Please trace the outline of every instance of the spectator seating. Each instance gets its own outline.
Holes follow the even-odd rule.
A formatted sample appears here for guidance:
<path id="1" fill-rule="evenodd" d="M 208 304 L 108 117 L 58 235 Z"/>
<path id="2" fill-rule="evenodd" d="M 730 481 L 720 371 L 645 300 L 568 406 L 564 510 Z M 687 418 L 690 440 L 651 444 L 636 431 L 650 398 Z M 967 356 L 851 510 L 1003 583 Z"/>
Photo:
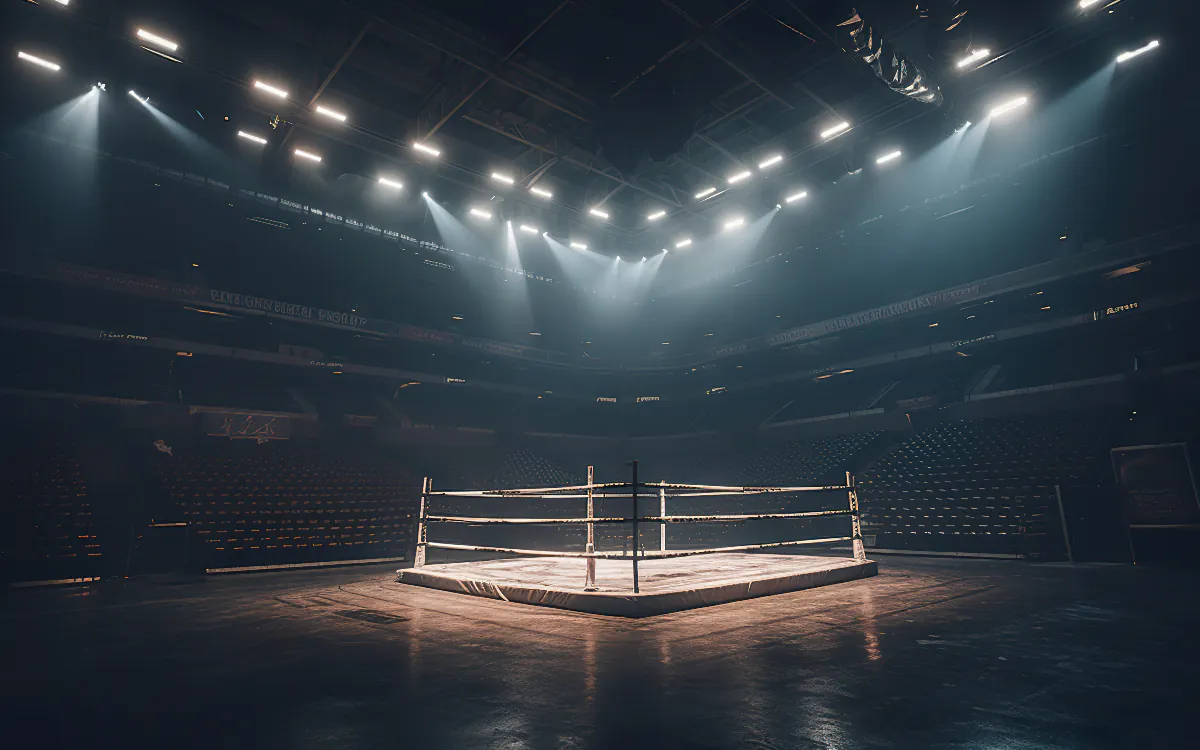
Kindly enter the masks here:
<path id="1" fill-rule="evenodd" d="M 0 536 L 0 559 L 4 564 L 6 578 L 19 581 L 46 580 L 95 576 L 100 573 L 100 545 L 96 534 L 92 508 L 76 451 L 69 441 L 53 436 L 26 433 L 13 443 L 4 460 L 4 468 L 0 475 L 0 496 L 3 500 Z"/>
<path id="2" fill-rule="evenodd" d="M 311 449 L 282 440 L 259 445 L 249 441 L 206 440 L 196 451 L 179 451 L 175 457 L 162 457 L 160 473 L 165 494 L 180 507 L 195 531 L 200 561 L 207 567 L 271 564 L 403 556 L 408 552 L 420 480 L 387 462 L 361 454 L 340 454 L 326 446 Z"/>
<path id="3" fill-rule="evenodd" d="M 1054 485 L 1080 482 L 1095 477 L 1104 456 L 1103 443 L 1108 419 L 1103 413 L 1065 412 L 1045 416 L 938 423 L 921 430 L 897 447 L 863 475 L 860 494 L 863 510 L 864 534 L 880 548 L 954 552 L 1017 554 L 1036 556 L 1057 553 L 1062 543 Z"/>

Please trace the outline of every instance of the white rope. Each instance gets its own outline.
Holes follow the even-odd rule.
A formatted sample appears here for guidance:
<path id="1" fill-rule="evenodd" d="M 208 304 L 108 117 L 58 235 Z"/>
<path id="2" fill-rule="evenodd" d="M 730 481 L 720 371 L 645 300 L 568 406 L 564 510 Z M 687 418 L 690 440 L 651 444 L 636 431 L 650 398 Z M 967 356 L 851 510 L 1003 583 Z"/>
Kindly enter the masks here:
<path id="1" fill-rule="evenodd" d="M 756 544 L 694 550 L 682 550 L 663 552 L 650 552 L 638 555 L 639 559 L 661 559 L 690 556 L 705 554 L 722 553 L 754 550 L 792 546 L 817 544 L 839 542 L 851 540 L 849 536 L 829 538 Z"/>
<path id="2" fill-rule="evenodd" d="M 546 493 L 553 493 L 573 491 L 585 491 L 589 489 L 595 489 L 621 487 L 628 487 L 632 484 L 628 482 L 615 482 L 613 483 L 599 483 L 554 487 L 502 489 L 490 490 L 433 491 L 426 494 L 432 495 L 455 496 L 511 496 L 538 495 Z M 551 495 L 555 497 L 561 497 L 561 495 Z"/>
<path id="3" fill-rule="evenodd" d="M 506 518 L 484 517 L 448 516 L 427 516 L 427 521 L 434 521 L 452 523 L 501 524 L 568 524 L 591 523 L 627 523 L 633 519 L 620 517 L 602 518 L 522 518 L 512 517 Z"/>
<path id="4" fill-rule="evenodd" d="M 472 497 L 493 497 L 497 498 L 522 497 L 533 499 L 587 499 L 586 489 L 592 488 L 594 498 L 631 498 L 633 493 L 616 493 L 596 494 L 594 489 L 628 487 L 631 483 L 597 483 L 599 484 L 556 487 L 488 490 L 428 491 L 427 496 Z M 822 486 L 795 486 L 787 487 L 694 485 L 659 482 L 655 483 L 639 483 L 639 489 L 698 490 L 694 492 L 669 492 L 668 497 L 678 498 L 735 495 L 741 496 L 763 494 L 830 491 L 846 491 L 850 487 L 842 485 Z M 575 492 L 586 491 L 582 494 L 557 494 L 567 492 Z"/>
<path id="5" fill-rule="evenodd" d="M 637 560 L 669 558 L 773 548 L 839 542 L 851 540 L 850 536 L 829 538 L 754 544 L 715 548 L 669 551 L 670 552 L 650 551 L 637 554 Z M 532 550 L 513 548 L 433 542 L 427 542 L 426 546 L 435 548 L 506 553 L 521 555 L 543 557 L 593 558 L 604 559 L 633 560 L 633 556 L 623 552 L 597 552 L 593 553 L 562 551 Z"/>
<path id="6" fill-rule="evenodd" d="M 846 515 L 850 514 L 849 510 L 834 509 L 802 512 L 724 515 L 700 515 L 638 516 L 639 522 L 662 523 L 712 522 L 734 522 L 764 519 L 780 519 Z M 427 521 L 454 523 L 495 524 L 568 524 L 591 523 L 630 523 L 633 518 L 615 517 L 593 518 L 572 518 L 478 517 L 435 515 L 426 516 Z"/>

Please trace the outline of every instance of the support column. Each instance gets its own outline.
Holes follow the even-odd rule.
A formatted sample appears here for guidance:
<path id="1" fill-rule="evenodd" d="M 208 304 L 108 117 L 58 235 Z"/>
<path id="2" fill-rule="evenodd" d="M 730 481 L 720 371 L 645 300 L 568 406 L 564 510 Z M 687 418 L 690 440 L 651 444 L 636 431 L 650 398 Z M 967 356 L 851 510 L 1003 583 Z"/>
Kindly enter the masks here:
<path id="1" fill-rule="evenodd" d="M 594 518 L 594 505 L 593 490 L 594 466 L 587 466 L 587 507 L 586 511 L 588 520 Z M 586 561 L 585 591 L 593 591 L 597 590 L 595 582 L 596 558 L 590 556 Z M 595 554 L 594 533 L 594 523 L 588 521 L 587 526 L 587 537 L 585 552 L 589 554 Z"/>
<path id="2" fill-rule="evenodd" d="M 855 480 L 848 470 L 846 476 L 846 484 L 848 493 L 850 513 L 852 528 L 852 548 L 855 561 L 862 562 L 866 560 L 865 551 L 862 538 L 858 497 L 855 488 Z"/>
<path id="3" fill-rule="evenodd" d="M 427 494 L 432 486 L 430 477 L 423 477 L 419 508 L 416 547 L 414 559 L 414 567 L 423 567 L 426 563 L 427 528 L 426 519 L 427 508 L 426 510 Z"/>

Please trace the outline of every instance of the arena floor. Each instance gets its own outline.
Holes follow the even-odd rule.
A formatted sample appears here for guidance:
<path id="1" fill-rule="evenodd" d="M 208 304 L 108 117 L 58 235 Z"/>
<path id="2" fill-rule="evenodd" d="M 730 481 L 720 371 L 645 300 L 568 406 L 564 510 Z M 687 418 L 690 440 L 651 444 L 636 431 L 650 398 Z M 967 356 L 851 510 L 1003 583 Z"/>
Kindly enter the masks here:
<path id="1" fill-rule="evenodd" d="M 38 747 L 405 748 L 1105 748 L 1189 746 L 1194 737 L 1200 658 L 1195 597 L 1200 572 L 1146 567 L 1039 565 L 1016 562 L 888 557 L 875 578 L 637 620 L 565 612 L 395 584 L 394 566 L 220 577 L 174 585 L 146 580 L 73 589 L 8 591 L 2 614 L 4 735 Z"/>

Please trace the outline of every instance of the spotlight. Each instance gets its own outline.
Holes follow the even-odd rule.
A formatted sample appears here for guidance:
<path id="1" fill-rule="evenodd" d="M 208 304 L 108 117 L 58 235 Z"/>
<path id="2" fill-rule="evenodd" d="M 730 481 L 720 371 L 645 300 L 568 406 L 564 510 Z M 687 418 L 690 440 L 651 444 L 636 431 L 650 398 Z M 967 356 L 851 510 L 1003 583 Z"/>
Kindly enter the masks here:
<path id="1" fill-rule="evenodd" d="M 808 196 L 806 191 L 802 191 L 786 197 L 785 199 L 785 203 L 790 204 L 803 199 Z"/>
<path id="2" fill-rule="evenodd" d="M 295 149 L 294 152 L 296 156 L 315 162 L 321 162 L 322 159 L 319 155 L 299 149 Z"/>
<path id="3" fill-rule="evenodd" d="M 967 121 L 953 132 L 960 133 L 966 130 L 972 125 L 972 121 Z"/>
<path id="4" fill-rule="evenodd" d="M 429 193 L 426 191 L 422 191 L 421 196 L 424 198 L 429 198 Z"/>
<path id="5" fill-rule="evenodd" d="M 173 52 L 177 50 L 178 44 L 172 41 L 140 28 L 136 32 L 137 37 L 145 41 Z"/>
<path id="6" fill-rule="evenodd" d="M 896 150 L 881 156 L 875 160 L 877 164 L 884 164 L 900 158 L 902 155 L 902 151 Z"/>
<path id="7" fill-rule="evenodd" d="M 609 214 L 596 208 L 589 209 L 589 214 L 604 219 L 609 219 Z"/>
<path id="8" fill-rule="evenodd" d="M 583 243 L 575 242 L 571 242 L 570 245 L 571 248 L 581 250 L 587 250 L 587 245 Z"/>
<path id="9" fill-rule="evenodd" d="M 254 81 L 254 87 L 272 95 L 282 98 L 287 98 L 288 94 L 287 91 L 259 81 Z"/>
<path id="10" fill-rule="evenodd" d="M 529 190 L 532 193 L 541 197 L 549 199 L 552 198 L 552 194 L 550 191 L 537 187 L 530 187 Z"/>
<path id="11" fill-rule="evenodd" d="M 647 259 L 646 256 L 643 256 L 641 260 L 641 262 L 645 263 Z"/>
<path id="12" fill-rule="evenodd" d="M 65 6 L 69 5 L 69 0 L 55 0 L 59 3 Z"/>
<path id="13" fill-rule="evenodd" d="M 102 82 L 98 82 L 93 85 L 93 89 L 98 89 L 102 91 L 106 91 L 106 84 Z"/>
<path id="14" fill-rule="evenodd" d="M 1116 63 L 1119 64 L 1157 48 L 1160 44 L 1158 40 L 1153 40 L 1141 48 L 1121 53 L 1116 59 Z"/>
<path id="15" fill-rule="evenodd" d="M 515 181 L 511 176 L 506 175 L 499 173 L 492 173 L 491 176 L 492 179 L 499 181 L 508 185 L 513 185 Z"/>
<path id="16" fill-rule="evenodd" d="M 727 178 L 727 182 L 730 184 L 735 184 L 744 180 L 751 176 L 751 171 L 743 171 Z"/>
<path id="17" fill-rule="evenodd" d="M 397 181 L 392 180 L 381 176 L 378 180 L 379 184 L 396 189 L 403 189 L 403 184 Z"/>
<path id="18" fill-rule="evenodd" d="M 260 144 L 266 144 L 268 139 L 242 131 L 238 131 L 238 136 L 244 139 Z M 137 95 L 132 90 L 128 93 L 136 97 Z"/>
<path id="19" fill-rule="evenodd" d="M 820 134 L 821 139 L 828 139 L 849 130 L 852 126 L 847 122 L 843 121 L 824 130 Z"/>
<path id="20" fill-rule="evenodd" d="M 331 109 L 318 105 L 315 111 L 319 114 L 342 122 L 346 121 L 347 116 L 344 114 Z"/>
<path id="21" fill-rule="evenodd" d="M 783 159 L 783 155 L 775 155 L 759 163 L 758 167 L 760 170 L 768 168 L 781 162 Z"/>
<path id="22" fill-rule="evenodd" d="M 128 94 L 140 102 L 144 103 L 148 103 L 149 98 L 148 96 L 144 97 L 140 96 L 136 91 L 132 89 L 128 91 Z M 103 86 L 100 87 L 103 88 Z"/>
<path id="23" fill-rule="evenodd" d="M 22 51 L 18 51 L 18 58 L 47 69 L 54 71 L 60 70 L 60 65 L 24 52 Z"/>
<path id="24" fill-rule="evenodd" d="M 964 68 L 985 58 L 990 55 L 990 50 L 986 49 L 978 49 L 963 58 L 956 63 L 956 67 L 960 69 Z"/>
<path id="25" fill-rule="evenodd" d="M 489 220 L 493 216 L 490 212 L 477 208 L 470 209 L 470 214 L 485 220 Z"/>
<path id="26" fill-rule="evenodd" d="M 647 216 L 647 221 L 655 221 L 665 216 L 667 212 L 664 210 L 660 210 Z"/>
<path id="27" fill-rule="evenodd" d="M 518 227 L 521 231 L 532 234 L 538 234 L 538 229 L 534 227 L 527 225 L 522 224 Z"/>
<path id="28" fill-rule="evenodd" d="M 699 200 L 711 195 L 717 191 L 717 187 L 709 187 L 696 194 L 695 197 L 698 201 Z"/>
<path id="29" fill-rule="evenodd" d="M 662 251 L 663 254 L 667 254 L 668 253 L 668 249 L 667 248 L 663 248 Z"/>
<path id="30" fill-rule="evenodd" d="M 413 148 L 418 151 L 425 153 L 434 157 L 438 157 L 440 155 L 440 151 L 427 145 L 420 143 L 414 143 Z"/>
<path id="31" fill-rule="evenodd" d="M 1100 2 L 1100 0 L 1079 0 L 1079 9 L 1086 9 Z"/>
<path id="32" fill-rule="evenodd" d="M 738 228 L 745 224 L 745 219 L 740 217 L 735 219 L 725 222 L 724 227 L 725 230 L 729 230 Z"/>
<path id="33" fill-rule="evenodd" d="M 990 111 L 989 116 L 996 117 L 1023 106 L 1027 104 L 1029 98 L 1022 96 L 1002 104 L 994 108 Z"/>
<path id="34" fill-rule="evenodd" d="M 692 245 L 692 241 L 689 237 L 684 239 L 679 241 L 675 243 L 675 247 L 678 249 Z"/>

